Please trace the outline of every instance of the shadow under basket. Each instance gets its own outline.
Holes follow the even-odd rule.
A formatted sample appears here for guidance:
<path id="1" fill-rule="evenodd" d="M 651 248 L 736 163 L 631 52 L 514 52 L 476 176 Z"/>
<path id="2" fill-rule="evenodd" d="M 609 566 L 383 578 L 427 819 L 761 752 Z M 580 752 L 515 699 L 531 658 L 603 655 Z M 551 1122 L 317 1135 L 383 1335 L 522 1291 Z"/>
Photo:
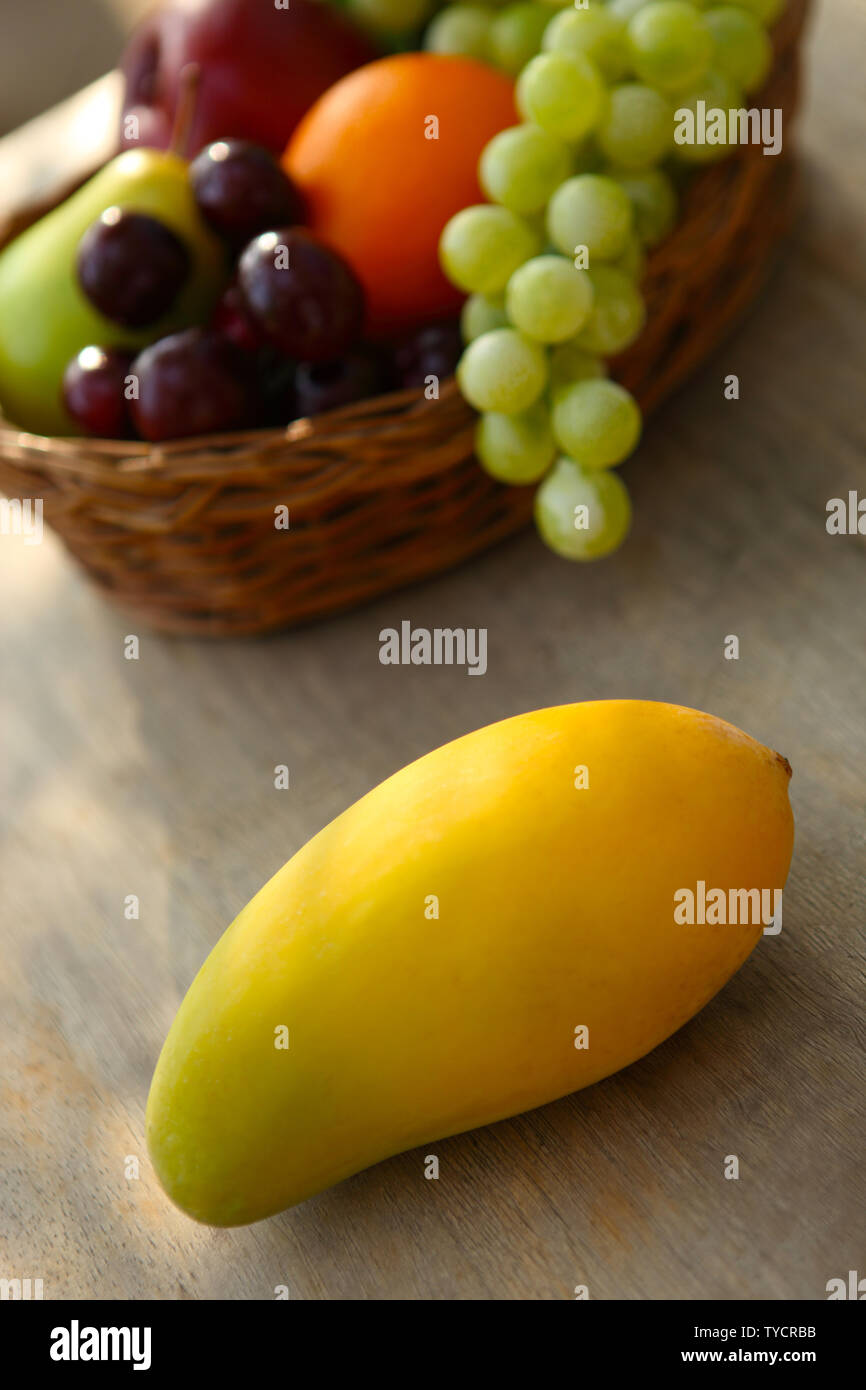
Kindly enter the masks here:
<path id="1" fill-rule="evenodd" d="M 483 472 L 472 454 L 475 417 L 450 380 L 437 401 L 423 401 L 416 390 L 385 396 L 281 428 L 159 445 L 38 437 L 0 423 L 0 487 L 9 497 L 42 498 L 46 520 L 99 587 L 131 615 L 164 632 L 220 636 L 264 633 L 334 613 L 453 566 L 527 525 L 534 489 L 500 487 Z M 768 83 L 747 104 L 782 111 L 785 142 L 779 156 L 765 156 L 760 145 L 740 145 L 722 161 L 693 175 L 685 188 L 677 229 L 651 256 L 642 286 L 648 309 L 647 327 L 636 344 L 613 363 L 613 375 L 632 391 L 646 414 L 678 387 L 722 340 L 757 293 L 791 214 L 795 168 L 789 133 L 799 94 L 798 50 L 809 0 L 790 0 L 773 33 L 775 61 Z M 289 510 L 289 529 L 275 529 L 275 508 Z"/>

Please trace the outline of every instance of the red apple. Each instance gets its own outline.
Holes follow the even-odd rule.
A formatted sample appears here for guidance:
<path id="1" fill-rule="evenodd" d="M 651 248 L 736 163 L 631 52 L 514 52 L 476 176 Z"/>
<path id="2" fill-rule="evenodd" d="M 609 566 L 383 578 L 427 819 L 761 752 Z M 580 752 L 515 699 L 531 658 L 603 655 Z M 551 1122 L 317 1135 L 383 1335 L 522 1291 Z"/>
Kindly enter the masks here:
<path id="1" fill-rule="evenodd" d="M 165 149 L 169 143 L 180 87 L 180 73 L 189 64 L 199 65 L 199 84 L 186 155 L 191 157 L 210 141 L 231 136 L 245 138 L 280 153 L 301 117 L 320 95 L 344 75 L 379 56 L 368 38 L 347 17 L 321 0 L 292 0 L 281 8 L 274 0 L 179 0 L 178 4 L 154 14 L 134 33 L 122 61 L 126 82 L 121 139 L 125 146 L 147 145 Z"/>

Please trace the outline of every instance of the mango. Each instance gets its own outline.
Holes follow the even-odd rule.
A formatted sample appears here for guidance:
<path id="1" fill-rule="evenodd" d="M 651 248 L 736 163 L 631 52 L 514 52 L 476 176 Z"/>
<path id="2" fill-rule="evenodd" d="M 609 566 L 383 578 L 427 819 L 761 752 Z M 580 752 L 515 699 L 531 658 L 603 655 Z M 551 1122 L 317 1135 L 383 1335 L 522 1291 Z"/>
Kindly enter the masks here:
<path id="1" fill-rule="evenodd" d="M 198 1221 L 224 1227 L 253 1222 L 293 1205 L 386 1157 L 538 1106 L 607 1077 L 650 1051 L 699 1011 L 741 965 L 763 933 L 761 916 L 741 908 L 738 921 L 684 921 L 683 900 L 750 902 L 749 889 L 771 896 L 784 885 L 794 842 L 787 761 L 736 728 L 710 715 L 663 703 L 622 700 L 576 704 L 527 713 L 487 727 L 431 752 L 379 785 L 307 843 L 244 908 L 210 954 L 181 1005 L 158 1062 L 147 1106 L 148 1144 L 156 1172 L 172 1200 Z"/>

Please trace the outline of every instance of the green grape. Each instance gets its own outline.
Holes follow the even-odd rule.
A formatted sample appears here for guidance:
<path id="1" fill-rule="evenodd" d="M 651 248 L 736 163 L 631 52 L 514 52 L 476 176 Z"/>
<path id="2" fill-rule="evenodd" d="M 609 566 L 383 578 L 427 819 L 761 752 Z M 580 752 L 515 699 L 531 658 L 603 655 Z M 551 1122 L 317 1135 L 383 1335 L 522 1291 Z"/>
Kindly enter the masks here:
<path id="1" fill-rule="evenodd" d="M 549 361 L 549 373 L 551 397 L 555 403 L 559 390 L 578 381 L 606 377 L 608 371 L 607 364 L 598 356 L 588 352 L 579 346 L 572 340 L 556 347 L 552 350 Z"/>
<path id="2" fill-rule="evenodd" d="M 646 266 L 646 255 L 641 240 L 636 231 L 631 232 L 624 253 L 612 264 L 621 270 L 637 283 L 641 282 Z"/>
<path id="3" fill-rule="evenodd" d="M 541 48 L 545 51 L 583 54 L 593 61 L 607 82 L 618 81 L 627 71 L 629 60 L 624 23 L 600 4 L 591 4 L 587 9 L 563 10 L 550 21 L 544 33 Z"/>
<path id="4" fill-rule="evenodd" d="M 639 172 L 615 174 L 616 180 L 628 195 L 632 205 L 636 232 L 643 244 L 649 247 L 655 246 L 669 234 L 676 222 L 678 200 L 673 184 L 668 176 L 662 170 L 654 169 Z"/>
<path id="5" fill-rule="evenodd" d="M 704 22 L 713 40 L 713 67 L 747 93 L 760 87 L 769 73 L 773 54 L 772 45 L 759 20 L 746 10 L 728 4 L 709 10 L 704 17 Z"/>
<path id="6" fill-rule="evenodd" d="M 712 52 L 712 40 L 700 16 L 686 0 L 658 0 L 641 9 L 629 23 L 627 32 L 632 63 L 639 78 L 650 85 L 666 91 L 677 91 L 697 83 L 708 69 Z"/>
<path id="7" fill-rule="evenodd" d="M 730 3 L 753 14 L 766 28 L 770 27 L 784 10 L 787 0 L 729 0 Z"/>
<path id="8" fill-rule="evenodd" d="M 617 549 L 626 537 L 631 522 L 631 506 L 627 490 L 618 474 L 607 470 L 595 471 L 586 470 L 570 458 L 560 457 L 538 488 L 535 501 L 535 521 L 542 539 L 557 554 L 566 560 L 587 561 L 605 557 Z"/>
<path id="9" fill-rule="evenodd" d="M 493 329 L 508 326 L 508 318 L 502 298 L 491 298 L 478 294 L 468 296 L 463 306 L 460 323 L 462 337 L 465 345 Z"/>
<path id="10" fill-rule="evenodd" d="M 483 6 L 470 4 L 454 4 L 447 6 L 436 15 L 427 29 L 424 38 L 424 47 L 428 52 L 472 57 L 484 60 L 489 59 L 492 14 L 490 9 Z"/>
<path id="11" fill-rule="evenodd" d="M 611 260 L 623 253 L 633 222 L 633 214 L 628 196 L 618 183 L 604 175 L 582 174 L 565 181 L 551 198 L 547 212 L 547 231 L 553 244 L 566 255 L 576 256 L 578 247 L 586 246 L 590 265 L 597 260 Z"/>
<path id="12" fill-rule="evenodd" d="M 647 5 L 656 1 L 654 0 L 607 0 L 606 7 L 607 11 L 626 25 L 636 13 Z M 704 8 L 710 0 L 686 0 L 692 7 L 699 10 Z"/>
<path id="13" fill-rule="evenodd" d="M 516 96 L 518 108 L 523 116 L 563 139 L 579 141 L 594 127 L 600 113 L 604 94 L 603 82 L 595 66 L 583 55 L 556 53 L 542 53 L 530 61 L 518 78 Z"/>
<path id="14" fill-rule="evenodd" d="M 729 147 L 729 111 L 741 109 L 741 94 L 731 81 L 718 71 L 709 71 L 699 84 L 677 98 L 675 111 L 674 150 L 678 158 L 687 163 L 696 164 L 710 163 L 726 157 Z M 722 111 L 724 118 L 717 123 L 712 113 Z M 704 115 L 705 129 L 699 118 L 702 110 Z"/>
<path id="15" fill-rule="evenodd" d="M 445 273 L 456 286 L 466 292 L 490 295 L 500 293 L 517 267 L 540 250 L 540 238 L 524 221 L 506 208 L 488 205 L 477 205 L 462 210 L 447 223 L 440 241 L 440 260 Z"/>
<path id="16" fill-rule="evenodd" d="M 552 414 L 553 433 L 560 448 L 586 468 L 605 468 L 621 463 L 635 448 L 641 433 L 641 414 L 633 396 L 615 381 L 588 379 L 565 387 L 557 393 Z"/>
<path id="17" fill-rule="evenodd" d="M 645 323 L 646 311 L 643 297 L 631 278 L 620 269 L 603 265 L 588 271 L 595 294 L 593 310 L 585 327 L 578 336 L 578 345 L 588 351 L 608 357 L 625 350 L 639 335 Z"/>
<path id="18" fill-rule="evenodd" d="M 356 18 L 376 29 L 388 32 L 399 32 L 407 29 L 416 28 L 425 23 L 435 8 L 435 0 L 349 0 L 347 7 Z"/>
<path id="19" fill-rule="evenodd" d="M 597 134 L 598 142 L 605 155 L 615 164 L 625 169 L 643 169 L 658 163 L 670 150 L 673 134 L 673 110 L 670 100 L 654 88 L 642 83 L 624 83 L 610 89 Z"/>
<path id="20" fill-rule="evenodd" d="M 571 170 L 570 150 L 562 141 L 536 125 L 524 124 L 503 130 L 489 142 L 482 154 L 479 166 L 479 177 L 482 188 L 490 199 L 518 213 L 531 213 L 541 211 L 555 190 L 568 176 Z"/>
<path id="21" fill-rule="evenodd" d="M 545 404 L 538 402 L 527 410 L 516 414 L 486 413 L 481 416 L 476 431 L 475 448 L 478 459 L 487 472 L 499 482 L 514 485 L 526 485 L 539 481 L 548 470 L 557 452 L 548 413 Z"/>
<path id="22" fill-rule="evenodd" d="M 549 14 L 538 3 L 530 3 L 521 3 L 510 4 L 493 19 L 490 32 L 490 53 L 495 64 L 508 74 L 516 77 L 527 63 L 539 52 L 543 33 L 549 21 Z"/>
<path id="23" fill-rule="evenodd" d="M 607 0 L 606 9 L 611 16 L 626 25 L 636 13 L 653 0 Z"/>
<path id="24" fill-rule="evenodd" d="M 563 342 L 573 337 L 588 320 L 592 308 L 593 294 L 591 282 L 586 271 L 575 268 L 573 262 L 562 256 L 550 254 L 538 256 L 526 262 L 511 276 L 506 291 L 506 308 L 512 324 L 531 339 L 546 343 Z"/>
<path id="25" fill-rule="evenodd" d="M 545 389 L 548 377 L 546 355 L 541 347 L 512 328 L 504 328 L 491 331 L 474 340 L 464 351 L 457 368 L 457 380 L 464 398 L 478 411 L 511 414 L 523 411 L 533 404 Z"/>

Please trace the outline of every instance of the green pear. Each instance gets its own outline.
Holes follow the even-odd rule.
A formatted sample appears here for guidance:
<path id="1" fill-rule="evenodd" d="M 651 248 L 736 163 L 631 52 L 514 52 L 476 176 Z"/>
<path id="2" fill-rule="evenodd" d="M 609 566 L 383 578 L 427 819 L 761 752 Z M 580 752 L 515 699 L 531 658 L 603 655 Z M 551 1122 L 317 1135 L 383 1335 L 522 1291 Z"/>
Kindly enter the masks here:
<path id="1" fill-rule="evenodd" d="M 87 346 L 140 348 L 174 331 L 206 321 L 228 277 L 227 253 L 200 216 L 190 188 L 187 162 L 174 153 L 141 148 L 128 150 L 112 160 L 73 195 L 15 239 L 0 254 L 0 408 L 10 421 L 30 432 L 59 435 L 80 433 L 64 407 L 61 394 L 63 374 L 68 362 Z M 79 286 L 76 267 L 78 247 L 84 233 L 111 206 L 156 217 L 179 236 L 191 254 L 191 273 L 170 311 L 145 330 L 131 330 L 111 322 L 92 306 Z"/>

